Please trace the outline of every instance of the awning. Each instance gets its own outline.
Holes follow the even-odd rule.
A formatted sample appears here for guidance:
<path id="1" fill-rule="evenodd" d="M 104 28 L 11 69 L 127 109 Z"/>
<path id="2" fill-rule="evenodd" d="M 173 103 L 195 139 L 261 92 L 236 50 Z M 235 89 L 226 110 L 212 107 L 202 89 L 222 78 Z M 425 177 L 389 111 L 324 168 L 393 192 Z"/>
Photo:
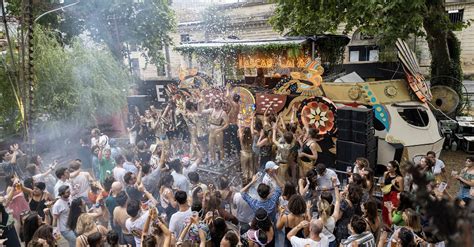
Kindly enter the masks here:
<path id="1" fill-rule="evenodd" d="M 198 42 L 191 42 L 183 44 L 176 46 L 176 49 L 197 48 L 204 47 L 211 48 L 213 47 L 217 48 L 227 46 L 258 46 L 272 44 L 289 45 L 293 44 L 297 45 L 299 44 L 303 44 L 309 40 L 306 38 L 297 38 L 293 39 L 287 38 L 283 38 L 279 39 L 273 39 L 251 40 L 245 40 L 223 39 L 219 39 L 211 41 L 205 42 L 204 41 Z"/>

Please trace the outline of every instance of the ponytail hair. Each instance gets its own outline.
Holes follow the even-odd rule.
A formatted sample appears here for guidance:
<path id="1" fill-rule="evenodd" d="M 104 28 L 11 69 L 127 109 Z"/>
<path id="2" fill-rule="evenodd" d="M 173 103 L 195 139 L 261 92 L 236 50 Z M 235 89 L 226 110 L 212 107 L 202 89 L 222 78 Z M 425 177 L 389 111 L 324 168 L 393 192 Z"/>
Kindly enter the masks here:
<path id="1" fill-rule="evenodd" d="M 325 225 L 331 214 L 331 204 L 327 201 L 323 199 L 321 199 L 317 204 L 318 211 L 320 218 L 323 222 Z"/>

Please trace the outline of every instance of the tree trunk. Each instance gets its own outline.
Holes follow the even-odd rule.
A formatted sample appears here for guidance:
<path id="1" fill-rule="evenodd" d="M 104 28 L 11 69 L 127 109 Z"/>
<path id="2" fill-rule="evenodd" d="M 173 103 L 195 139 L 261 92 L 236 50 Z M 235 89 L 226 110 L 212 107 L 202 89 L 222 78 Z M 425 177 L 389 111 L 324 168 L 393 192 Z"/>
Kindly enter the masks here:
<path id="1" fill-rule="evenodd" d="M 447 38 L 447 34 L 449 30 L 446 28 L 446 24 L 445 11 L 443 1 L 439 0 L 433 1 L 426 1 L 427 8 L 427 12 L 424 18 L 423 22 L 424 28 L 426 31 L 426 37 L 431 55 L 431 74 L 433 78 L 440 75 L 446 75 L 449 71 L 451 61 L 449 53 Z"/>
<path id="2" fill-rule="evenodd" d="M 462 100 L 462 72 L 460 60 L 460 44 L 451 29 L 451 24 L 446 14 L 444 3 L 444 0 L 426 0 L 427 11 L 424 17 L 423 23 L 426 34 L 426 38 L 429 48 L 431 56 L 431 86 L 438 85 L 443 85 L 448 86 L 454 89 Z M 459 110 L 462 104 L 459 104 L 458 109 Z"/>

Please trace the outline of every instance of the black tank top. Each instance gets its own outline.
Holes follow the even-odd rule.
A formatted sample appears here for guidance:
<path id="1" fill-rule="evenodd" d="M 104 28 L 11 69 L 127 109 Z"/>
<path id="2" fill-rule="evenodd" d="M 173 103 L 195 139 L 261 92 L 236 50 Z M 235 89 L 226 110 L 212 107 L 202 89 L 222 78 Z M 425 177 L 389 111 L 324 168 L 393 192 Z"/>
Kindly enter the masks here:
<path id="1" fill-rule="evenodd" d="M 394 179 L 396 179 L 397 176 L 393 177 L 392 177 L 388 174 L 387 174 L 384 180 L 384 185 L 388 185 L 391 184 Z M 399 191 L 394 187 L 396 186 L 392 186 L 391 189 L 391 191 Z"/>
<path id="2" fill-rule="evenodd" d="M 309 141 L 305 143 L 304 144 L 302 150 L 302 152 L 309 155 L 313 155 L 313 153 L 310 147 L 314 142 L 313 141 Z M 310 158 L 306 157 L 302 157 L 301 160 L 305 162 L 311 162 L 312 160 Z"/>
<path id="3" fill-rule="evenodd" d="M 293 228 L 294 227 L 287 227 L 285 226 L 285 246 L 287 247 L 291 247 L 292 245 L 288 238 L 286 236 Z M 304 229 L 300 229 L 296 234 L 295 236 L 299 238 L 305 238 L 304 233 Z"/>
<path id="4" fill-rule="evenodd" d="M 46 208 L 45 202 L 47 201 L 44 199 L 43 198 L 43 193 L 40 198 L 42 199 L 39 201 L 35 201 L 32 197 L 29 203 L 30 210 L 35 211 L 44 219 L 45 215 L 43 210 Z"/>

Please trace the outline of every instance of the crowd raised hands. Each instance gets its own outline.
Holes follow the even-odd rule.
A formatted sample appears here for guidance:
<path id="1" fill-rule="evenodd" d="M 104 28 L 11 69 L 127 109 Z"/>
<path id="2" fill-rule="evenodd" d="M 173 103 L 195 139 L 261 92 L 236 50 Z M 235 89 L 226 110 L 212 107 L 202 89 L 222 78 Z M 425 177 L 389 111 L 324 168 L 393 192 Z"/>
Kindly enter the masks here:
<path id="1" fill-rule="evenodd" d="M 17 143 L 1 154 L 2 167 L 7 175 L 5 192 L 0 204 L 0 236 L 5 246 L 133 246 L 386 246 L 442 246 L 449 243 L 469 243 L 462 231 L 472 223 L 466 213 L 473 193 L 474 179 L 473 158 L 467 158 L 464 169 L 451 175 L 460 183 L 459 196 L 452 196 L 446 191 L 447 182 L 443 164 L 429 154 L 417 164 L 392 161 L 385 165 L 387 171 L 375 176 L 374 170 L 364 157 L 358 158 L 350 169 L 339 171 L 321 161 L 324 156 L 318 143 L 322 139 L 316 129 L 296 125 L 292 116 L 289 124 L 285 124 L 283 117 L 267 112 L 263 119 L 253 116 L 249 127 L 240 121 L 235 136 L 240 150 L 227 154 L 219 142 L 232 122 L 225 114 L 223 102 L 236 99 L 230 96 L 215 102 L 196 94 L 184 111 L 180 112 L 174 101 L 162 113 L 155 108 L 149 109 L 142 118 L 138 109 L 134 113 L 141 123 L 130 125 L 131 136 L 129 144 L 115 144 L 96 128 L 92 132 L 88 156 L 68 157 L 47 167 L 40 162 L 30 165 L 25 173 L 17 163 L 18 158 L 24 155 Z M 225 160 L 237 166 L 238 172 L 209 177 L 201 168 Z M 212 117 L 212 137 L 206 136 L 206 130 L 197 122 Z M 189 129 L 177 131 L 177 125 L 182 119 Z M 82 138 L 81 147 L 89 145 L 87 138 Z M 57 175 L 51 182 L 51 174 Z M 152 121 L 162 121 L 161 125 Z"/>

